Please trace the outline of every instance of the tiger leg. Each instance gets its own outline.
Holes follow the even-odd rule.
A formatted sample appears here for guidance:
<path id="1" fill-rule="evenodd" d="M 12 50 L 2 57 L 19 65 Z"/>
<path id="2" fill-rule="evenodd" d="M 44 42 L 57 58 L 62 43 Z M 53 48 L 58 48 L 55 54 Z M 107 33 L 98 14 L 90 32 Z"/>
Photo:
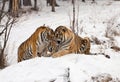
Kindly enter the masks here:
<path id="1" fill-rule="evenodd" d="M 22 60 L 22 58 L 20 54 L 18 54 L 18 57 L 17 62 L 21 62 Z"/>
<path id="2" fill-rule="evenodd" d="M 20 62 L 24 59 L 23 58 L 24 51 L 20 46 L 18 49 L 18 55 L 17 59 L 18 57 L 17 61 Z"/>
<path id="3" fill-rule="evenodd" d="M 90 48 L 87 48 L 85 52 L 83 53 L 86 54 L 88 54 L 86 55 L 90 54 Z"/>
<path id="4" fill-rule="evenodd" d="M 37 57 L 37 49 L 35 45 L 33 45 L 32 50 L 32 56 L 33 58 Z"/>
<path id="5" fill-rule="evenodd" d="M 90 39 L 87 37 L 85 37 L 86 41 L 86 47 L 87 45 L 85 52 L 85 54 L 90 54 L 90 46 L 91 48 Z"/>
<path id="6" fill-rule="evenodd" d="M 54 58 L 66 55 L 67 54 L 72 53 L 68 50 L 62 50 L 60 51 L 59 51 L 53 54 L 52 57 Z"/>
<path id="7" fill-rule="evenodd" d="M 82 40 L 82 44 L 80 50 L 82 53 L 83 54 L 90 54 L 90 46 L 91 48 L 90 39 L 87 37 L 86 37 Z"/>

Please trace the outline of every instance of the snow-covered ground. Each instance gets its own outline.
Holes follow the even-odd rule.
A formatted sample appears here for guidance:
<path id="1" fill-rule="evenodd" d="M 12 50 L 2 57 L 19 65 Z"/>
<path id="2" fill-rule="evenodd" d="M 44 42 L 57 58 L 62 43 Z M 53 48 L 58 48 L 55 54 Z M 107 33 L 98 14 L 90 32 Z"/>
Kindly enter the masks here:
<path id="1" fill-rule="evenodd" d="M 45 0 L 38 0 L 39 2 L 40 9 L 38 12 L 32 11 L 34 12 L 29 12 L 23 15 L 19 18 L 18 18 L 16 23 L 12 29 L 8 43 L 6 51 L 7 57 L 7 62 L 9 66 L 4 69 L 0 71 L 0 82 L 69 82 L 68 79 L 71 82 L 94 82 L 95 77 L 93 76 L 101 75 L 106 76 L 106 75 L 113 78 L 111 82 L 116 81 L 114 82 L 119 82 L 116 80 L 120 79 L 120 52 L 113 51 L 110 47 L 112 46 L 116 46 L 120 47 L 120 36 L 115 36 L 113 32 L 114 31 L 120 33 L 120 1 L 104 0 L 105 1 L 98 0 L 97 3 L 91 4 L 91 1 L 87 1 L 86 3 L 79 2 L 79 15 L 78 19 L 79 27 L 79 32 L 78 34 L 82 37 L 88 36 L 93 41 L 91 44 L 91 52 L 93 53 L 97 52 L 98 53 L 104 53 L 110 56 L 110 59 L 100 54 L 98 55 L 94 55 L 74 54 L 70 54 L 62 57 L 56 58 L 46 57 L 36 58 L 17 63 L 17 50 L 18 46 L 30 36 L 36 29 L 38 27 L 44 24 L 49 26 L 53 29 L 54 29 L 60 25 L 63 25 L 69 27 L 70 25 L 70 15 L 72 19 L 72 7 L 71 2 L 67 1 L 61 2 L 63 1 L 58 0 L 58 5 L 59 3 L 60 7 L 56 7 L 56 12 L 51 12 L 51 7 L 46 7 Z M 95 36 L 99 40 L 101 44 L 97 45 L 94 40 Z M 114 39 L 112 40 L 104 36 L 107 34 L 105 33 L 108 32 L 108 35 Z"/>

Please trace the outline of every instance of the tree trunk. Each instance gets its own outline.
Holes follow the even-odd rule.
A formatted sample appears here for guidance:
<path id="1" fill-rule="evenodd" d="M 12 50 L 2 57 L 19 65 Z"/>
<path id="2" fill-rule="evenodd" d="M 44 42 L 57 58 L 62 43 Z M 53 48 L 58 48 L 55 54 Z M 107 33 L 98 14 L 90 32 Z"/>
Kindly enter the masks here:
<path id="1" fill-rule="evenodd" d="M 9 0 L 9 7 L 8 12 L 10 12 L 13 17 L 18 17 L 19 4 L 19 0 Z"/>
<path id="2" fill-rule="evenodd" d="M 5 65 L 4 56 L 1 52 L 0 55 L 0 69 L 2 69 L 6 67 Z"/>
<path id="3" fill-rule="evenodd" d="M 85 2 L 85 0 L 82 0 L 82 2 Z"/>
<path id="4" fill-rule="evenodd" d="M 37 10 L 37 0 L 34 0 L 34 9 Z"/>
<path id="5" fill-rule="evenodd" d="M 53 0 L 47 0 L 46 3 L 47 7 L 48 5 L 51 6 L 52 6 Z M 54 2 L 55 6 L 59 7 L 59 6 L 56 1 L 57 0 L 54 0 Z"/>
<path id="6" fill-rule="evenodd" d="M 92 0 L 91 4 L 92 3 L 96 3 L 95 0 Z"/>
<path id="7" fill-rule="evenodd" d="M 46 0 L 46 4 L 47 6 L 51 4 L 51 0 Z"/>
<path id="8" fill-rule="evenodd" d="M 9 7 L 8 12 L 11 12 L 12 8 L 12 0 L 9 0 Z"/>
<path id="9" fill-rule="evenodd" d="M 52 2 L 52 12 L 55 12 L 55 0 L 51 0 Z"/>
<path id="10" fill-rule="evenodd" d="M 17 16 L 18 16 L 19 2 L 19 0 L 9 0 L 9 7 L 8 12 L 10 12 L 12 16 L 16 17 Z"/>
<path id="11" fill-rule="evenodd" d="M 5 66 L 5 60 L 3 50 L 0 42 L 0 69 L 3 69 Z M 1 26 L 1 22 L 3 18 L 4 12 L 6 1 L 7 0 L 3 0 L 2 4 L 1 2 L 2 6 L 0 8 L 0 24 Z M 4 32 L 2 31 L 0 31 L 0 38 Z"/>
<path id="12" fill-rule="evenodd" d="M 72 4 L 74 4 L 74 0 L 72 0 Z"/>
<path id="13" fill-rule="evenodd" d="M 7 1 L 3 0 L 2 5 L 2 7 L 0 7 L 0 22 L 1 24 L 2 17 L 5 7 L 6 2 Z"/>
<path id="14" fill-rule="evenodd" d="M 23 5 L 26 6 L 32 6 L 31 1 L 32 0 L 23 0 Z"/>
<path id="15" fill-rule="evenodd" d="M 12 13 L 14 17 L 18 17 L 18 13 L 19 5 L 19 0 L 13 0 L 12 5 Z"/>
<path id="16" fill-rule="evenodd" d="M 75 1 L 73 0 L 73 17 L 72 26 L 72 30 L 75 34 Z"/>
<path id="17" fill-rule="evenodd" d="M 93 3 L 95 3 L 95 0 L 92 0 Z"/>
<path id="18" fill-rule="evenodd" d="M 19 8 L 20 10 L 22 5 L 21 0 L 19 0 Z"/>

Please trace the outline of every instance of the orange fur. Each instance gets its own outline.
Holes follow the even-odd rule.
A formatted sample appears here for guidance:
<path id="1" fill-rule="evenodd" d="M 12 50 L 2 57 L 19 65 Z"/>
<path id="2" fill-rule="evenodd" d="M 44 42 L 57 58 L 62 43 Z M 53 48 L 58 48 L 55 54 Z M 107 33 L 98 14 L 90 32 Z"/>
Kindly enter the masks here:
<path id="1" fill-rule="evenodd" d="M 32 58 L 39 56 L 41 56 L 41 53 L 48 44 L 49 44 L 49 40 L 52 40 L 54 36 L 54 31 L 48 27 L 42 26 L 38 28 L 37 29 L 26 41 L 25 41 L 19 46 L 18 51 L 18 62 L 20 62 L 20 61 Z M 40 37 L 42 36 L 46 37 L 44 38 Z M 44 34 L 44 35 L 41 34 L 45 33 Z"/>
<path id="2" fill-rule="evenodd" d="M 42 56 L 47 57 L 49 57 L 54 53 L 58 51 L 58 46 L 56 42 L 57 41 L 51 40 L 48 45 L 42 53 Z"/>
<path id="3" fill-rule="evenodd" d="M 83 54 L 90 54 L 90 46 L 91 48 L 90 39 L 87 37 L 86 37 L 82 39 L 82 44 L 80 48 L 80 52 Z"/>
<path id="4" fill-rule="evenodd" d="M 90 46 L 91 48 L 90 43 L 90 39 L 88 37 L 82 38 L 71 31 L 71 30 L 64 26 L 60 26 L 56 28 L 55 33 L 56 43 L 57 41 L 59 45 L 58 46 L 58 51 L 54 53 L 53 53 L 52 57 L 58 57 L 68 54 L 73 53 L 86 54 L 90 54 Z"/>
<path id="5" fill-rule="evenodd" d="M 67 54 L 74 53 L 80 53 L 79 50 L 80 52 L 79 48 L 81 47 L 81 42 L 82 44 L 81 40 L 82 38 L 73 33 L 71 30 L 64 26 L 60 26 L 56 28 L 55 33 L 56 41 L 58 42 L 59 46 L 58 47 L 58 51 L 51 56 L 54 57 L 59 57 Z"/>

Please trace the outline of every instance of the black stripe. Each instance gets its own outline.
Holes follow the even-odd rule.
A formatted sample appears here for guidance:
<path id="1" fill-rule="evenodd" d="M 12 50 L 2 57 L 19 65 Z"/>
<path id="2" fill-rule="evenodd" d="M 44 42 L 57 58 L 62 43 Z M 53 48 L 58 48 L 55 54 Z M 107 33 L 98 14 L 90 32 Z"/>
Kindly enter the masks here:
<path id="1" fill-rule="evenodd" d="M 30 47 L 29 51 L 32 57 L 33 52 L 32 51 L 32 47 L 30 45 L 29 49 Z"/>
<path id="2" fill-rule="evenodd" d="M 69 38 L 69 39 L 65 41 L 59 45 L 60 49 L 67 49 L 65 48 L 69 47 L 69 44 L 72 39 L 73 38 Z"/>

